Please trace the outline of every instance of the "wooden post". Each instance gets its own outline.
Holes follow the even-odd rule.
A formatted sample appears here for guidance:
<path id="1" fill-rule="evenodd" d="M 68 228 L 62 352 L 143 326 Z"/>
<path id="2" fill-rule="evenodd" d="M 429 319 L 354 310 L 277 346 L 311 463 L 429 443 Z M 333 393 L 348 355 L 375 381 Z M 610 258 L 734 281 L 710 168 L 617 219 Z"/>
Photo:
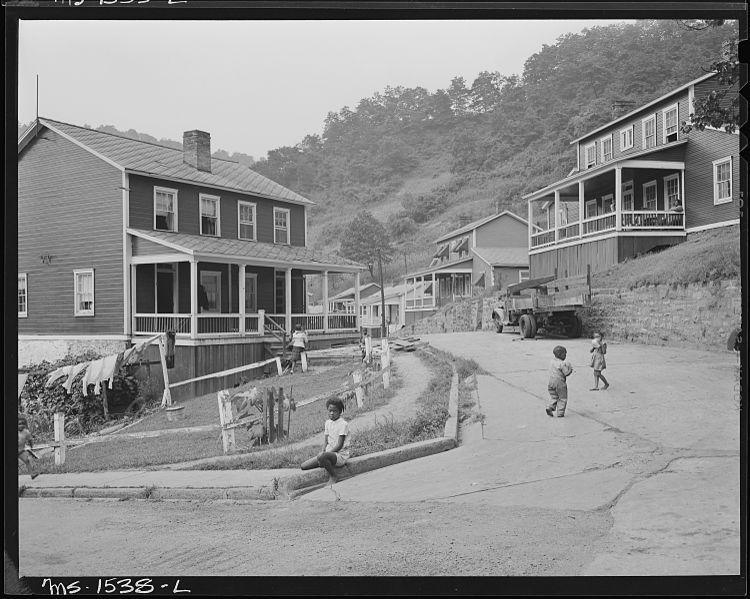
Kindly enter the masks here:
<path id="1" fill-rule="evenodd" d="M 276 437 L 276 433 L 274 417 L 274 405 L 275 401 L 273 388 L 268 390 L 267 402 L 268 410 L 268 433 L 269 443 L 275 442 Z"/>
<path id="2" fill-rule="evenodd" d="M 101 386 L 102 390 L 102 396 L 104 416 L 105 420 L 109 420 L 108 398 L 107 393 L 107 383 L 105 380 Z"/>
<path id="3" fill-rule="evenodd" d="M 390 382 L 390 374 L 389 370 L 390 360 L 390 352 L 388 340 L 387 338 L 382 339 L 381 360 L 381 365 L 383 381 L 383 388 L 388 390 Z"/>
<path id="4" fill-rule="evenodd" d="M 283 373 L 283 371 L 281 362 L 281 358 L 277 356 L 275 360 L 276 360 L 276 362 L 278 374 L 280 377 Z"/>
<path id="5" fill-rule="evenodd" d="M 370 365 L 372 361 L 372 338 L 367 334 L 364 339 L 365 339 L 365 360 L 366 364 Z"/>
<path id="6" fill-rule="evenodd" d="M 161 407 L 167 406 L 171 406 L 172 404 L 171 392 L 169 386 L 169 381 L 168 372 L 166 364 L 166 334 L 162 334 L 158 339 L 160 356 L 164 382 L 164 390 L 161 405 Z"/>
<path id="7" fill-rule="evenodd" d="M 308 368 L 308 363 L 307 358 L 306 351 L 301 351 L 301 356 L 302 372 L 307 372 Z"/>
<path id="8" fill-rule="evenodd" d="M 224 455 L 235 450 L 235 433 L 234 428 L 227 428 L 227 425 L 231 423 L 233 419 L 231 405 L 231 399 L 229 391 L 225 390 L 221 390 L 217 393 L 220 421 L 222 428 L 222 441 Z"/>
<path id="9" fill-rule="evenodd" d="M 266 431 L 266 442 L 270 444 L 270 429 L 269 425 L 268 404 L 268 400 L 262 402 L 263 408 L 263 427 Z M 262 444 L 262 438 L 261 441 Z"/>
<path id="10" fill-rule="evenodd" d="M 283 387 L 278 387 L 277 408 L 277 414 L 278 418 L 277 425 L 277 439 L 282 440 L 284 437 L 283 414 L 283 404 L 284 394 Z"/>
<path id="11" fill-rule="evenodd" d="M 54 453 L 55 465 L 63 465 L 65 461 L 66 448 L 65 443 L 65 432 L 64 423 L 65 417 L 63 412 L 56 412 L 54 415 L 54 436 L 56 444 L 55 446 Z"/>
<path id="12" fill-rule="evenodd" d="M 358 407 L 363 407 L 364 392 L 361 385 L 362 379 L 362 370 L 355 370 L 352 374 L 355 385 L 355 393 Z"/>

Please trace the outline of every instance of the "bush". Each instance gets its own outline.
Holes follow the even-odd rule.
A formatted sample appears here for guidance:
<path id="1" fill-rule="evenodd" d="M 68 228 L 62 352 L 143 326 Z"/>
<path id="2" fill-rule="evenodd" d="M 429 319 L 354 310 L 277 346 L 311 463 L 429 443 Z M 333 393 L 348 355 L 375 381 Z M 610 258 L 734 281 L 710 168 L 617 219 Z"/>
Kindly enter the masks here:
<path id="1" fill-rule="evenodd" d="M 80 355 L 68 356 L 54 362 L 44 361 L 32 367 L 19 398 L 19 411 L 23 410 L 29 417 L 33 435 L 42 438 L 51 438 L 53 434 L 53 416 L 55 412 L 65 413 L 66 422 L 75 422 L 76 431 L 85 434 L 97 429 L 104 421 L 104 411 L 102 397 L 93 394 L 92 386 L 89 386 L 89 393 L 83 393 L 82 384 L 85 369 L 74 377 L 70 395 L 64 390 L 62 379 L 48 388 L 45 387 L 49 374 L 57 368 L 97 359 L 102 357 L 91 350 Z M 107 389 L 108 406 L 110 411 L 114 413 L 127 411 L 130 407 L 139 404 L 142 408 L 153 400 L 149 379 L 140 382 L 134 374 L 139 365 L 130 365 L 116 374 L 112 382 L 112 389 Z"/>

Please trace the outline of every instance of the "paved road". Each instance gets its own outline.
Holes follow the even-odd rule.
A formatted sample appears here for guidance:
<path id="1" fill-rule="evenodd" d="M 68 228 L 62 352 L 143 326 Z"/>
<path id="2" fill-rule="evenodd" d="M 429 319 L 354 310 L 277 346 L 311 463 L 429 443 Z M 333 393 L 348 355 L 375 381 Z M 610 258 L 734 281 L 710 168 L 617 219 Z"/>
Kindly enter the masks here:
<path id="1" fill-rule="evenodd" d="M 432 346 L 474 360 L 488 373 L 478 377 L 478 393 L 485 418 L 480 435 L 473 434 L 456 450 L 368 473 L 337 485 L 336 501 L 449 502 L 474 506 L 521 507 L 609 514 L 612 526 L 598 542 L 592 557 L 576 575 L 707 575 L 739 573 L 739 486 L 740 482 L 738 358 L 736 354 L 625 344 L 609 343 L 606 375 L 612 386 L 606 391 L 591 392 L 593 378 L 589 363 L 589 340 L 522 340 L 516 335 L 479 332 L 423 336 Z M 576 372 L 569 379 L 569 407 L 564 419 L 549 418 L 545 413 L 547 368 L 555 345 L 563 343 Z M 324 489 L 305 496 L 306 501 L 330 501 L 333 493 Z"/>
<path id="2" fill-rule="evenodd" d="M 566 419 L 553 419 L 545 416 L 547 366 L 556 340 L 519 340 L 517 335 L 480 332 L 424 336 L 434 347 L 476 360 L 486 372 L 476 379 L 483 423 L 463 427 L 460 448 L 357 476 L 289 502 L 121 502 L 32 499 L 21 500 L 21 569 L 28 575 L 96 575 L 101 573 L 212 575 L 388 575 L 527 576 L 634 575 L 711 575 L 739 573 L 739 404 L 735 354 L 609 343 L 608 357 L 610 390 L 592 393 L 587 340 L 565 340 L 575 371 L 569 382 L 570 398 Z M 320 560 L 323 541 L 340 559 Z M 333 527 L 337 535 L 324 534 Z"/>

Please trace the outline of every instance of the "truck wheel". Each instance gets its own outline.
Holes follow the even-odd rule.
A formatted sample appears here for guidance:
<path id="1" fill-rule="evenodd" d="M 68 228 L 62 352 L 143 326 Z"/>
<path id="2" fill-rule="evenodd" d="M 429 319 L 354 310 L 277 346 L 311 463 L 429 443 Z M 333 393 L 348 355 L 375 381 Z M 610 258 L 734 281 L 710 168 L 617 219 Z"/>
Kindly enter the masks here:
<path id="1" fill-rule="evenodd" d="M 524 314 L 520 318 L 519 323 L 521 336 L 525 338 L 533 338 L 536 332 L 536 323 L 533 315 Z"/>

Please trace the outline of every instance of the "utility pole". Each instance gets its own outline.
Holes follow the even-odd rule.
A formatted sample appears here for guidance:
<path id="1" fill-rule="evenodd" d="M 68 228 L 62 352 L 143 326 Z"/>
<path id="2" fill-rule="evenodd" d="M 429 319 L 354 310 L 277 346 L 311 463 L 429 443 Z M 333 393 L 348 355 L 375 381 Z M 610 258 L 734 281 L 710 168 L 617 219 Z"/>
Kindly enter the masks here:
<path id="1" fill-rule="evenodd" d="M 385 312 L 384 287 L 382 264 L 382 257 L 380 248 L 377 249 L 378 255 L 379 278 L 380 284 L 381 306 L 381 338 L 383 339 L 387 338 L 387 332 Z"/>

